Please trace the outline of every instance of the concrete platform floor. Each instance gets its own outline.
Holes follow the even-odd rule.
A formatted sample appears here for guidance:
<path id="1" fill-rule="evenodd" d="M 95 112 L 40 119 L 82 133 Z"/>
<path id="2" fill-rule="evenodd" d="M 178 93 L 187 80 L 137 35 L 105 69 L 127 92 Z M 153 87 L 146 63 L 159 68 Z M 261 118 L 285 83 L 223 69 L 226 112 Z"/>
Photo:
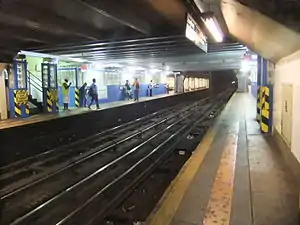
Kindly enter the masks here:
<path id="1" fill-rule="evenodd" d="M 28 124 L 36 123 L 53 119 L 70 116 L 89 112 L 91 111 L 87 108 L 73 108 L 69 111 L 62 111 L 61 109 L 59 113 L 40 114 L 31 116 L 27 118 L 21 118 L 9 119 L 0 121 L 0 130 L 3 129 L 13 127 L 20 126 Z M 98 110 L 104 110 L 110 108 L 136 103 L 132 100 L 125 100 L 123 101 L 119 101 L 107 103 L 104 103 L 100 104 L 100 109 Z M 173 93 L 169 93 L 171 94 L 166 94 L 158 95 L 150 97 L 144 97 L 140 98 L 139 102 L 150 101 L 154 99 L 156 99 L 166 97 L 173 95 L 175 94 Z M 92 110 L 95 109 L 95 106 L 91 106 Z"/>
<path id="2" fill-rule="evenodd" d="M 294 177 L 281 156 L 271 137 L 260 133 L 258 124 L 255 120 L 256 104 L 255 98 L 247 93 L 236 93 L 231 99 L 220 116 L 182 169 L 180 173 L 170 186 L 148 220 L 146 224 L 155 225 L 231 225 L 293 225 L 298 224 L 298 191 Z"/>

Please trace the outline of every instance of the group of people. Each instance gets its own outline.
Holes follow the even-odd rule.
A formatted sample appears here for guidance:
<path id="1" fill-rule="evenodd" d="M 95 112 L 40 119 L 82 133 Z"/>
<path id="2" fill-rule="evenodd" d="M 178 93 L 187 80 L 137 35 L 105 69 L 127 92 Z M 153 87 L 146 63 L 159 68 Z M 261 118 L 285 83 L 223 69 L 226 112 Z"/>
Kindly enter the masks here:
<path id="1" fill-rule="evenodd" d="M 134 101 L 138 101 L 139 99 L 139 92 L 140 86 L 139 82 L 137 78 L 135 78 L 135 79 L 132 86 L 133 88 Z M 129 100 L 132 99 L 131 88 L 131 86 L 128 80 L 126 80 L 126 82 L 124 86 L 125 90 L 125 99 Z"/>
<path id="2" fill-rule="evenodd" d="M 92 83 L 88 88 L 87 83 L 85 83 L 80 87 L 79 92 L 79 106 L 82 107 L 86 107 L 87 103 L 87 98 L 90 98 L 90 103 L 89 101 L 88 108 L 90 109 L 92 105 L 95 101 L 97 109 L 99 109 L 98 89 L 96 83 L 96 79 L 92 79 Z M 132 95 L 131 90 L 133 86 L 133 95 L 134 101 L 139 101 L 139 94 L 140 86 L 139 82 L 137 78 L 136 77 L 132 85 L 130 84 L 128 80 L 126 80 L 126 82 L 124 86 L 125 92 L 125 99 L 129 100 L 132 99 Z M 62 84 L 62 88 L 63 102 L 64 110 L 69 110 L 69 94 L 72 83 L 67 80 L 69 79 L 65 79 Z M 148 92 L 150 97 L 154 96 L 153 95 L 153 89 L 155 85 L 152 80 L 151 80 L 148 86 Z"/>
<path id="3" fill-rule="evenodd" d="M 139 82 L 137 78 L 135 78 L 135 80 L 132 85 L 133 89 L 134 99 L 134 101 L 138 101 L 139 99 L 139 91 L 140 87 Z M 126 82 L 124 86 L 125 90 L 125 99 L 129 100 L 132 99 L 131 88 L 131 86 L 128 80 L 126 80 Z M 151 98 L 153 95 L 153 89 L 155 86 L 155 85 L 152 80 L 151 80 L 149 84 L 148 85 L 148 93 Z"/>
<path id="4" fill-rule="evenodd" d="M 96 83 L 96 79 L 94 79 L 93 78 L 92 83 L 87 89 L 87 83 L 84 83 L 79 90 L 79 106 L 81 107 L 85 107 L 87 102 L 86 101 L 86 93 L 91 99 L 91 100 L 88 106 L 89 110 L 95 101 L 97 109 L 99 109 L 98 89 Z M 65 79 L 62 84 L 62 88 L 63 102 L 64 110 L 69 110 L 69 94 L 72 83 L 67 80 L 69 79 Z"/>

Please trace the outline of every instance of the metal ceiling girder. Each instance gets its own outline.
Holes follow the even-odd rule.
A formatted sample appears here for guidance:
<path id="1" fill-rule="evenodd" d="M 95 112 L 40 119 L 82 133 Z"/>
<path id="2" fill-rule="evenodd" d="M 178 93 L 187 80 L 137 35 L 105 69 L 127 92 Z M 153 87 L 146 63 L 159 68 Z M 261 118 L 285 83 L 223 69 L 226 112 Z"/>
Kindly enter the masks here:
<path id="1" fill-rule="evenodd" d="M 236 58 L 238 59 L 243 57 L 244 53 L 244 51 L 236 51 L 232 52 L 219 52 L 203 54 L 193 54 L 182 56 L 180 56 L 166 59 L 169 61 L 176 62 L 181 62 L 186 61 L 184 62 L 200 61 L 198 62 L 202 61 L 214 59 L 214 60 L 221 59 L 232 58 Z M 160 60 L 162 59 L 157 59 Z"/>
<path id="2" fill-rule="evenodd" d="M 175 56 L 181 54 L 187 54 L 198 53 L 194 50 L 186 50 L 182 49 L 177 51 L 163 52 L 143 52 L 136 54 L 138 53 L 133 53 L 117 54 L 111 55 L 109 54 L 101 56 L 92 56 L 82 57 L 80 58 L 87 59 L 101 59 L 110 58 L 115 59 L 120 58 L 133 57 L 138 58 L 142 56 L 145 56 L 150 58 L 159 56 L 162 57 L 171 56 Z"/>
<path id="3" fill-rule="evenodd" d="M 235 59 L 238 61 L 240 61 L 242 57 L 244 52 L 243 51 L 237 52 L 222 52 L 215 53 L 201 54 L 193 52 L 185 52 L 181 50 L 181 51 L 177 52 L 160 54 L 156 54 L 150 55 L 152 54 L 134 55 L 127 55 L 127 57 L 121 56 L 121 55 L 113 57 L 106 56 L 98 57 L 88 57 L 84 58 L 92 61 L 103 60 L 116 60 L 125 61 L 129 59 L 136 59 L 136 61 L 143 60 L 147 65 L 149 59 L 159 62 L 159 63 L 164 62 L 182 63 L 183 62 L 195 62 L 197 63 L 207 61 L 216 60 L 220 60 L 224 61 L 229 59 Z M 181 55 L 185 55 L 184 57 Z"/>
<path id="4" fill-rule="evenodd" d="M 101 42 L 83 43 L 79 45 L 74 44 L 74 43 L 57 46 L 53 48 L 33 49 L 32 48 L 33 51 L 42 52 L 62 52 L 68 50 L 79 49 L 91 49 L 92 47 L 102 49 L 106 47 L 102 47 L 104 46 L 111 47 L 113 48 L 117 46 L 119 47 L 123 45 L 129 46 L 144 45 L 151 45 L 161 43 L 174 43 L 179 40 L 187 40 L 184 36 L 180 35 L 174 35 L 176 36 L 171 36 L 151 37 L 147 38 L 127 39 L 123 40 L 113 41 L 106 40 Z"/>
<path id="5" fill-rule="evenodd" d="M 142 20 L 134 15 L 130 12 L 125 9 L 121 6 L 120 7 L 121 2 L 114 1 L 110 0 L 103 0 L 99 1 L 89 0 L 74 0 L 80 2 L 86 6 L 87 7 L 94 10 L 103 15 L 120 23 L 140 32 L 149 35 L 151 32 L 151 27 L 147 22 Z"/>
<path id="6" fill-rule="evenodd" d="M 200 65 L 196 67 L 189 67 L 191 66 L 185 67 L 176 67 L 172 68 L 173 70 L 188 71 L 214 71 L 223 70 L 238 69 L 239 67 L 239 65 L 237 64 L 235 65 L 218 65 L 202 66 Z"/>
<path id="7" fill-rule="evenodd" d="M 113 46 L 113 45 L 105 47 L 101 47 L 93 48 L 89 49 L 89 48 L 72 50 L 62 51 L 51 51 L 50 50 L 50 53 L 57 54 L 73 54 L 80 53 L 97 52 L 107 50 L 112 50 L 117 49 L 121 50 L 122 48 L 126 48 L 130 47 L 134 48 L 138 46 L 157 46 L 166 44 L 179 44 L 178 42 L 174 41 L 165 41 L 167 42 L 155 43 L 150 42 L 148 43 L 132 44 L 128 45 L 118 46 L 117 45 Z M 37 52 L 44 52 L 46 51 L 41 50 Z M 45 52 L 49 52 L 49 51 L 47 51 Z"/>
<path id="8" fill-rule="evenodd" d="M 101 54 L 101 55 L 105 54 L 118 53 L 122 54 L 120 53 L 142 52 L 146 52 L 155 50 L 166 51 L 173 51 L 171 50 L 185 47 L 183 48 L 189 48 L 198 49 L 200 53 L 201 50 L 197 47 L 192 46 L 188 43 L 184 43 L 180 45 L 177 45 L 176 43 L 172 45 L 152 46 L 144 46 L 125 48 L 122 49 L 116 48 L 92 51 L 88 51 L 80 52 L 72 54 L 66 54 L 71 57 L 81 56 L 96 55 Z"/>

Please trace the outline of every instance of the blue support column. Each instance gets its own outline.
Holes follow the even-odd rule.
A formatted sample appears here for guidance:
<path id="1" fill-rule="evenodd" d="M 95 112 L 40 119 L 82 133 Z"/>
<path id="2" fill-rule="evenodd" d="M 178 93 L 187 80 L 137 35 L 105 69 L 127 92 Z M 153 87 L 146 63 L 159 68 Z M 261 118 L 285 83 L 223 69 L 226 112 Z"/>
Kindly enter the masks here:
<path id="1" fill-rule="evenodd" d="M 257 60 L 257 86 L 259 87 L 261 84 L 261 74 L 262 76 L 261 63 L 262 59 L 261 56 L 258 55 Z"/>
<path id="2" fill-rule="evenodd" d="M 50 62 L 46 62 L 41 64 L 42 72 L 42 78 L 43 96 L 43 100 L 44 112 L 50 113 L 55 113 L 59 111 L 58 102 L 58 94 L 57 73 L 57 65 Z"/>
<path id="3" fill-rule="evenodd" d="M 272 133 L 273 119 L 273 86 L 268 83 L 268 60 L 258 55 L 257 60 L 257 84 L 258 88 L 257 95 L 257 119 L 260 125 L 261 131 L 264 133 Z"/>
<path id="4" fill-rule="evenodd" d="M 13 78 L 9 88 L 9 92 L 10 116 L 11 118 L 20 117 L 24 118 L 29 116 L 30 113 L 29 108 L 29 100 L 27 72 L 27 61 L 24 59 L 18 59 L 13 61 L 13 73 L 8 76 L 14 76 L 11 78 Z"/>
<path id="5" fill-rule="evenodd" d="M 269 84 L 268 83 L 268 60 L 266 59 L 262 59 L 262 83 L 260 84 L 265 85 Z"/>

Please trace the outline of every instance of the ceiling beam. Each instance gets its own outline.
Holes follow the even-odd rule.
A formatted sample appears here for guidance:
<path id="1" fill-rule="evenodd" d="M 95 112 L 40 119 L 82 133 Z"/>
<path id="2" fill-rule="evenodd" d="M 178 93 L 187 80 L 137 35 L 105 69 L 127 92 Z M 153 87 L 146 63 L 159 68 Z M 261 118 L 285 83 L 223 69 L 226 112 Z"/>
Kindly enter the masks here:
<path id="1" fill-rule="evenodd" d="M 169 50 L 185 47 L 186 48 L 192 48 L 197 49 L 201 51 L 197 46 L 193 46 L 191 43 L 180 43 L 182 44 L 172 43 L 174 44 L 164 45 L 158 45 L 160 46 L 154 45 L 139 45 L 138 47 L 132 46 L 127 47 L 127 46 L 122 48 L 120 47 L 106 48 L 98 50 L 87 50 L 83 51 L 79 50 L 77 51 L 73 51 L 73 53 L 67 52 L 68 53 L 63 53 L 61 54 L 66 54 L 70 56 L 80 56 L 92 54 L 99 54 L 114 53 L 133 52 L 139 52 L 155 50 L 162 50 L 160 51 Z"/>
<path id="2" fill-rule="evenodd" d="M 71 44 L 66 44 L 54 47 L 47 47 L 39 49 L 31 49 L 32 51 L 43 52 L 64 52 L 68 50 L 77 50 L 79 49 L 84 50 L 82 49 L 91 50 L 98 50 L 108 48 L 113 48 L 127 46 L 149 45 L 165 44 L 170 43 L 176 43 L 185 41 L 189 40 L 184 37 L 185 36 L 180 35 L 177 35 L 173 36 L 164 36 L 154 37 L 142 38 L 117 40 L 117 41 L 106 40 L 99 42 L 83 43 L 79 44 L 69 43 Z"/>
<path id="3" fill-rule="evenodd" d="M 132 11 L 130 11 L 122 7 L 122 3 L 121 1 L 115 2 L 117 1 L 107 0 L 96 1 L 92 0 L 74 0 L 81 3 L 86 6 L 86 7 L 95 11 L 111 19 L 140 32 L 149 35 L 151 32 L 151 26 L 145 21 L 135 16 Z"/>
<path id="4" fill-rule="evenodd" d="M 0 13 L 0 23 L 8 26 L 17 27 L 27 28 L 27 29 L 62 37 L 63 36 L 73 37 L 76 36 L 88 40 L 93 40 L 95 41 L 100 39 L 106 37 L 106 36 L 99 32 L 99 30 L 94 29 L 86 25 L 85 26 L 79 23 L 71 23 L 64 18 L 54 14 L 46 10 L 30 7 L 32 5 L 28 5 L 26 1 L 22 1 L 17 5 L 13 7 L 2 7 Z M 22 9 L 26 8 L 26 10 Z"/>

